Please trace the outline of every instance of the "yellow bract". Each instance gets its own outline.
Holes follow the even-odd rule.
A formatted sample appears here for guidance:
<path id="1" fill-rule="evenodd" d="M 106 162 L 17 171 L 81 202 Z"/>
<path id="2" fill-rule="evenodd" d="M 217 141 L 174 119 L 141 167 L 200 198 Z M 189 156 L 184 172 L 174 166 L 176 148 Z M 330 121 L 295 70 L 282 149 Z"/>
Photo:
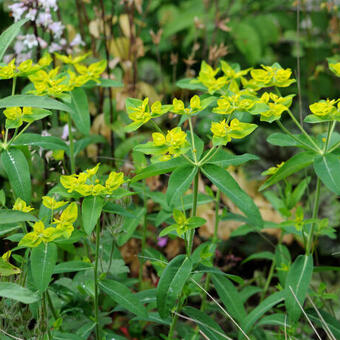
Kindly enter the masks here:
<path id="1" fill-rule="evenodd" d="M 83 196 L 87 196 L 110 195 L 116 190 L 124 183 L 124 174 L 121 172 L 119 173 L 112 171 L 109 175 L 107 179 L 104 184 L 100 184 L 98 180 L 93 178 L 96 174 L 100 165 L 98 163 L 93 169 L 89 169 L 84 172 L 78 174 L 67 175 L 61 176 L 60 181 L 62 185 L 66 188 L 69 193 L 76 192 Z"/>
<path id="2" fill-rule="evenodd" d="M 263 172 L 262 173 L 263 176 L 269 175 L 273 175 L 283 166 L 285 162 L 281 162 L 281 163 L 276 165 L 275 167 L 271 167 L 265 171 Z"/>
<path id="3" fill-rule="evenodd" d="M 76 220 L 78 216 L 78 208 L 76 203 L 72 201 L 72 203 L 68 205 L 64 211 L 60 215 L 59 219 L 55 218 L 53 222 L 56 226 L 55 230 L 58 235 L 62 235 L 68 239 L 71 235 L 73 231 L 73 224 Z"/>
<path id="4" fill-rule="evenodd" d="M 329 68 L 336 76 L 340 77 L 340 62 L 336 63 L 331 63 L 329 64 Z"/>
<path id="5" fill-rule="evenodd" d="M 22 198 L 17 198 L 13 206 L 12 210 L 15 210 L 25 212 L 27 213 L 35 209 L 28 205 L 27 204 L 24 200 L 20 199 Z"/>
<path id="6" fill-rule="evenodd" d="M 63 63 L 68 64 L 74 65 L 79 63 L 85 60 L 91 53 L 89 52 L 90 53 L 86 53 L 86 54 L 73 57 L 70 55 L 67 56 L 59 54 L 60 53 L 55 53 L 56 57 L 63 62 Z"/>
<path id="7" fill-rule="evenodd" d="M 19 246 L 32 247 L 36 247 L 42 242 L 47 243 L 52 241 L 58 237 L 56 233 L 56 229 L 52 227 L 45 228 L 45 224 L 41 221 L 37 221 L 33 226 L 33 231 L 29 233 L 26 234 L 20 241 L 18 245 Z"/>
<path id="8" fill-rule="evenodd" d="M 58 209 L 68 203 L 65 201 L 57 201 L 52 197 L 48 196 L 44 196 L 43 195 L 42 200 L 43 205 L 49 209 L 54 210 Z"/>
<path id="9" fill-rule="evenodd" d="M 151 114 L 148 110 L 148 108 L 149 98 L 145 98 L 140 106 L 130 108 L 132 112 L 129 114 L 129 118 L 133 121 L 136 122 L 145 123 L 151 119 Z"/>
<path id="10" fill-rule="evenodd" d="M 15 75 L 16 66 L 15 65 L 15 59 L 12 59 L 6 66 L 0 67 L 0 78 L 3 79 L 10 79 L 14 77 Z"/>
<path id="11" fill-rule="evenodd" d="M 336 101 L 327 99 L 326 101 L 320 101 L 316 103 L 310 105 L 309 107 L 312 113 L 317 116 L 326 116 L 336 111 L 336 107 L 334 106 L 336 103 Z"/>
<path id="12" fill-rule="evenodd" d="M 202 109 L 201 102 L 199 96 L 195 95 L 190 100 L 190 107 L 187 108 L 186 109 L 183 101 L 176 98 L 173 99 L 173 107 L 172 111 L 177 114 L 192 114 L 196 113 Z"/>
<path id="13" fill-rule="evenodd" d="M 30 115 L 31 116 L 33 112 L 31 107 L 23 107 L 22 109 L 19 107 L 8 107 L 10 108 L 6 108 L 3 112 L 7 119 L 6 123 L 6 127 L 9 128 L 16 128 L 21 126 L 24 121 L 29 123 L 30 119 Z"/>

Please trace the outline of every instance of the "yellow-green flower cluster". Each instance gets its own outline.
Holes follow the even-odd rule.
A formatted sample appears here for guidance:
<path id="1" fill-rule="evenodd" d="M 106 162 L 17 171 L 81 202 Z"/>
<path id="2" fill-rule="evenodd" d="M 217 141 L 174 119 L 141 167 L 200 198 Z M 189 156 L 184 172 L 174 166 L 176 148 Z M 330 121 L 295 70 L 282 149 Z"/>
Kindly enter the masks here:
<path id="1" fill-rule="evenodd" d="M 329 68 L 336 76 L 340 77 L 340 62 L 336 62 L 338 63 L 329 63 Z"/>
<path id="2" fill-rule="evenodd" d="M 156 132 L 152 134 L 153 141 L 152 142 L 153 146 L 160 147 L 155 154 L 154 160 L 163 161 L 169 160 L 169 159 L 177 157 L 183 154 L 188 151 L 187 133 L 183 132 L 180 127 L 177 127 L 167 132 L 166 136 L 161 133 Z"/>
<path id="3" fill-rule="evenodd" d="M 73 62 L 72 64 L 78 73 L 76 73 L 69 69 L 67 74 L 59 72 L 60 68 L 59 66 L 47 72 L 43 70 L 41 70 L 29 76 L 29 78 L 33 84 L 35 89 L 31 93 L 41 96 L 43 95 L 47 95 L 55 97 L 61 97 L 67 92 L 71 92 L 74 88 L 82 86 L 91 80 L 99 83 L 100 76 L 104 71 L 106 67 L 106 61 L 104 60 L 97 62 L 87 66 L 77 63 L 71 58 L 69 63 Z M 83 55 L 76 60 L 82 60 Z"/>
<path id="4" fill-rule="evenodd" d="M 287 68 L 288 69 L 283 69 L 279 64 L 275 64 L 270 66 L 261 65 L 263 69 L 254 69 L 249 72 L 252 78 L 247 84 L 247 86 L 257 89 L 275 86 L 278 87 L 287 87 L 294 83 L 295 79 L 290 78 L 292 73 L 291 69 Z"/>
<path id="5" fill-rule="evenodd" d="M 23 122 L 29 122 L 31 121 L 30 117 L 32 114 L 32 107 L 22 107 L 24 108 L 18 107 L 9 107 L 4 110 L 4 112 L 3 112 L 7 119 L 6 120 L 6 128 L 17 128 L 21 126 Z"/>
<path id="6" fill-rule="evenodd" d="M 316 103 L 314 103 L 309 106 L 310 110 L 314 116 L 316 116 L 321 119 L 326 121 L 327 120 L 340 120 L 340 99 L 335 100 L 335 99 L 331 100 L 327 99 L 328 100 L 322 100 Z"/>
<path id="7" fill-rule="evenodd" d="M 228 115 L 231 114 L 237 110 L 244 111 L 248 111 L 254 106 L 256 97 L 250 97 L 246 98 L 241 96 L 241 93 L 238 93 L 230 96 L 222 96 L 220 100 L 219 98 L 217 101 L 217 105 L 219 105 L 213 109 L 213 112 L 220 114 Z"/>
<path id="8" fill-rule="evenodd" d="M 33 230 L 25 235 L 19 242 L 19 246 L 28 247 L 37 247 L 42 242 L 46 243 L 54 241 L 54 240 L 62 237 L 69 238 L 74 230 L 73 224 L 76 220 L 78 216 L 78 209 L 76 203 L 72 202 L 63 210 L 59 217 L 54 219 L 50 226 L 46 227 L 43 221 L 39 220 L 32 225 Z M 57 201 L 52 197 L 43 196 L 43 205 L 52 210 L 52 217 L 53 215 L 53 211 L 67 204 L 69 202 Z M 32 207 L 28 206 L 26 202 L 20 198 L 18 198 L 15 203 L 12 209 L 28 213 L 34 210 Z"/>
<path id="9" fill-rule="evenodd" d="M 121 172 L 118 173 L 113 171 L 110 173 L 104 184 L 101 184 L 99 180 L 96 176 L 100 164 L 99 163 L 93 168 L 85 171 L 78 174 L 74 174 L 67 176 L 61 176 L 60 181 L 64 188 L 66 188 L 69 193 L 76 192 L 83 196 L 103 196 L 110 195 L 121 186 L 124 182 L 124 174 Z"/>
<path id="10" fill-rule="evenodd" d="M 245 137 L 251 133 L 257 128 L 256 124 L 245 123 L 241 122 L 236 118 L 235 118 L 228 124 L 225 119 L 219 122 L 213 122 L 211 125 L 211 131 L 213 134 L 213 143 L 216 147 L 216 145 L 225 145 L 233 139 L 240 139 Z"/>
<path id="11" fill-rule="evenodd" d="M 150 107 L 149 103 L 149 99 L 147 96 L 143 101 L 138 99 L 130 98 L 127 100 L 126 107 L 128 113 L 128 117 L 134 122 L 130 124 L 126 127 L 126 131 L 133 131 L 137 129 L 141 126 L 149 121 L 150 119 L 159 117 L 164 114 L 168 112 L 171 106 L 169 105 L 162 105 L 160 101 L 154 102 Z"/>
<path id="12" fill-rule="evenodd" d="M 281 118 L 282 113 L 288 110 L 292 102 L 294 95 L 290 95 L 285 97 L 280 97 L 275 94 L 266 92 L 262 94 L 262 95 L 258 103 L 266 105 L 260 113 L 261 115 L 261 121 L 272 122 Z"/>
<path id="13" fill-rule="evenodd" d="M 30 75 L 36 72 L 49 65 L 52 61 L 52 60 L 51 56 L 47 53 L 39 60 L 37 64 L 33 64 L 33 61 L 30 59 L 24 61 L 17 66 L 15 64 L 15 59 L 13 59 L 5 66 L 0 67 L 0 79 L 9 79 L 19 77 L 25 77 Z"/>
<path id="14" fill-rule="evenodd" d="M 184 114 L 191 115 L 196 113 L 202 110 L 201 102 L 199 96 L 195 95 L 190 100 L 190 107 L 185 108 L 184 102 L 183 101 L 176 98 L 173 99 L 173 103 L 172 110 L 173 113 L 182 115 Z"/>

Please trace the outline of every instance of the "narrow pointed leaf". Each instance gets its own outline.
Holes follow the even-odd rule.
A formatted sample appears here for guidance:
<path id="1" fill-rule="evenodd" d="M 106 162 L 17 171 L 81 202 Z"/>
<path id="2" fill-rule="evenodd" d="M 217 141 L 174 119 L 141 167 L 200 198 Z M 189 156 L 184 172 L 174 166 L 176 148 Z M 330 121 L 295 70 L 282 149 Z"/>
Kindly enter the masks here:
<path id="1" fill-rule="evenodd" d="M 184 165 L 174 170 L 169 179 L 167 193 L 166 191 L 166 196 L 167 202 L 170 207 L 176 205 L 180 202 L 183 195 L 189 188 L 196 174 L 197 174 L 198 168 L 193 166 L 188 165 Z"/>
<path id="2" fill-rule="evenodd" d="M 202 167 L 202 171 L 207 178 L 214 184 L 246 215 L 249 221 L 249 224 L 256 226 L 263 226 L 263 221 L 260 213 L 252 198 L 242 190 L 238 184 L 229 173 L 225 170 L 215 165 L 211 164 L 207 164 Z"/>
<path id="3" fill-rule="evenodd" d="M 5 150 L 1 153 L 1 158 L 2 164 L 8 177 L 11 187 L 14 192 L 16 197 L 19 197 L 28 203 L 30 203 L 31 199 L 31 181 L 29 168 L 28 163 L 22 151 L 18 149 L 14 148 L 9 149 Z"/>
<path id="4" fill-rule="evenodd" d="M 227 278 L 220 275 L 213 274 L 212 279 L 215 288 L 219 296 L 222 301 L 225 308 L 230 314 L 234 318 L 239 322 L 243 320 L 246 316 L 246 312 L 244 307 L 239 293 L 233 284 Z"/>
<path id="5" fill-rule="evenodd" d="M 119 282 L 112 280 L 106 280 L 99 281 L 100 288 L 107 294 L 118 304 L 132 313 L 143 318 L 147 318 L 148 314 L 146 309 L 143 304 L 140 303 L 135 294 L 134 294 L 124 285 Z"/>
<path id="6" fill-rule="evenodd" d="M 34 286 L 41 292 L 44 292 L 47 288 L 51 280 L 57 258 L 57 246 L 53 243 L 41 243 L 39 246 L 32 249 L 30 260 L 31 260 L 31 268 Z"/>
<path id="7" fill-rule="evenodd" d="M 295 298 L 290 289 L 290 286 L 293 291 L 300 304 L 303 306 L 306 295 L 308 291 L 313 271 L 313 260 L 312 256 L 299 255 L 292 265 L 290 269 L 286 279 L 285 290 L 285 303 L 288 315 L 288 320 L 294 324 L 299 318 L 301 314 L 301 310 Z"/>
<path id="8" fill-rule="evenodd" d="M 317 175 L 321 180 L 326 187 L 338 195 L 340 195 L 340 160 L 339 156 L 332 154 L 325 154 L 327 155 L 317 157 L 314 162 L 314 168 Z"/>
<path id="9" fill-rule="evenodd" d="M 95 227 L 96 224 L 101 214 L 103 206 L 104 206 L 104 199 L 98 196 L 88 196 L 83 200 L 82 205 L 82 218 L 84 230 L 88 235 L 90 235 Z"/>
<path id="10" fill-rule="evenodd" d="M 35 293 L 30 290 L 15 283 L 7 282 L 0 282 L 0 297 L 5 298 L 11 299 L 17 301 L 27 304 L 33 303 L 38 301 L 40 299 L 38 294 Z"/>
<path id="11" fill-rule="evenodd" d="M 191 260 L 184 255 L 179 255 L 168 263 L 161 276 L 157 288 L 157 303 L 158 309 L 160 316 L 164 319 L 168 317 L 170 313 L 170 311 L 175 305 L 176 301 L 179 297 L 184 286 L 190 275 L 192 268 L 192 264 Z"/>
<path id="12" fill-rule="evenodd" d="M 69 148 L 67 144 L 61 139 L 57 137 L 53 136 L 43 136 L 39 134 L 29 133 L 25 133 L 18 137 L 13 144 L 14 145 L 25 145 L 36 146 L 49 150 L 64 150 L 65 152 L 69 152 Z"/>
<path id="13" fill-rule="evenodd" d="M 17 223 L 28 221 L 35 221 L 37 220 L 35 216 L 31 215 L 31 214 L 20 211 L 13 210 L 7 209 L 1 209 L 0 212 L 0 224 Z"/>
<path id="14" fill-rule="evenodd" d="M 81 88 L 75 88 L 71 93 L 71 104 L 72 109 L 71 116 L 78 130 L 85 135 L 89 135 L 91 125 L 90 116 L 87 97 L 85 91 Z"/>

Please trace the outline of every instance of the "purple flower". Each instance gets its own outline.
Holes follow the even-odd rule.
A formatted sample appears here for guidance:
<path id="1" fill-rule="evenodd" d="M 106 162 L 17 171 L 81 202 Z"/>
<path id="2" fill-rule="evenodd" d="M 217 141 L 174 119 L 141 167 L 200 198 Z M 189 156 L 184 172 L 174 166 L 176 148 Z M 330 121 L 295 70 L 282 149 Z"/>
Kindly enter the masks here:
<path id="1" fill-rule="evenodd" d="M 167 245 L 168 239 L 167 237 L 158 237 L 157 240 L 158 240 L 157 245 L 160 247 L 165 247 Z"/>

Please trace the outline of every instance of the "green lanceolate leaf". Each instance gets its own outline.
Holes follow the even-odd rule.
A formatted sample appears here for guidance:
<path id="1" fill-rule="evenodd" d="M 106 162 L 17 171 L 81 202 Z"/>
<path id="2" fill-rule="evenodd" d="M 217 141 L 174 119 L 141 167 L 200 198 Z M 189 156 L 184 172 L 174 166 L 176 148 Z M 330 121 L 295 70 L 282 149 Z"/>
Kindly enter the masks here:
<path id="1" fill-rule="evenodd" d="M 219 340 L 226 339 L 225 334 L 224 332 L 216 322 L 205 313 L 197 309 L 190 307 L 186 307 L 183 309 L 183 313 L 184 313 L 194 320 L 194 322 L 204 334 L 207 338 L 207 339 L 214 340 Z"/>
<path id="2" fill-rule="evenodd" d="M 327 155 L 317 157 L 314 161 L 314 169 L 317 175 L 321 180 L 326 187 L 338 195 L 340 195 L 340 160 L 339 156 L 332 154 L 325 154 Z"/>
<path id="3" fill-rule="evenodd" d="M 187 191 L 191 184 L 196 174 L 197 174 L 198 168 L 190 165 L 186 165 L 176 168 L 169 178 L 168 187 L 166 194 L 167 203 L 170 207 L 178 204 L 181 200 L 182 195 Z"/>
<path id="4" fill-rule="evenodd" d="M 124 285 L 119 282 L 112 280 L 103 280 L 99 282 L 100 288 L 114 300 L 118 304 L 132 313 L 143 318 L 147 318 L 148 314 L 146 308 L 140 303 L 135 294 L 134 294 Z"/>
<path id="5" fill-rule="evenodd" d="M 250 261 L 259 259 L 263 260 L 264 259 L 269 260 L 273 260 L 274 256 L 274 254 L 268 251 L 262 251 L 264 252 L 255 253 L 249 256 L 244 260 L 243 259 L 242 264 L 244 264 Z"/>
<path id="6" fill-rule="evenodd" d="M 231 153 L 223 149 L 220 149 L 212 158 L 208 160 L 207 164 L 212 164 L 225 168 L 231 165 L 236 166 L 240 165 L 252 160 L 258 160 L 259 158 L 258 156 L 246 153 L 241 155 L 234 155 Z"/>
<path id="7" fill-rule="evenodd" d="M 334 335 L 335 339 L 340 339 L 340 322 L 331 315 L 326 312 L 322 310 L 318 310 L 327 325 L 332 334 Z M 314 309 L 310 310 L 307 310 L 306 312 L 308 316 L 311 320 L 314 323 L 318 326 L 324 328 L 324 324 L 320 317 L 319 317 Z"/>
<path id="8" fill-rule="evenodd" d="M 37 294 L 26 288 L 14 283 L 6 282 L 0 282 L 0 297 L 6 298 L 21 302 L 27 304 L 33 303 L 38 301 L 40 299 L 38 294 Z"/>
<path id="9" fill-rule="evenodd" d="M 73 113 L 73 109 L 69 106 L 54 99 L 45 96 L 25 95 L 14 95 L 0 99 L 0 108 L 13 107 L 19 106 L 24 107 L 34 107 L 46 109 L 58 110 Z"/>
<path id="10" fill-rule="evenodd" d="M 9 149 L 5 150 L 1 153 L 1 159 L 2 163 L 7 175 L 11 186 L 15 194 L 15 196 L 19 197 L 28 203 L 30 203 L 31 199 L 31 181 L 28 163 L 22 151 L 18 149 L 14 148 Z"/>
<path id="11" fill-rule="evenodd" d="M 229 173 L 225 170 L 215 165 L 211 164 L 207 164 L 202 167 L 202 171 L 207 178 L 214 184 L 246 215 L 249 221 L 249 224 L 256 226 L 262 226 L 263 222 L 262 218 L 258 209 L 251 198 L 242 190 L 238 184 Z"/>
<path id="12" fill-rule="evenodd" d="M 276 247 L 275 252 L 275 264 L 278 278 L 282 287 L 285 287 L 286 279 L 291 263 L 291 257 L 288 248 L 284 245 L 280 244 Z"/>
<path id="13" fill-rule="evenodd" d="M 90 129 L 91 125 L 90 116 L 87 97 L 85 91 L 81 88 L 75 88 L 71 93 L 71 103 L 70 105 L 72 108 L 71 116 L 78 130 L 82 133 L 86 135 L 90 134 Z"/>
<path id="14" fill-rule="evenodd" d="M 57 264 L 54 268 L 54 274 L 67 273 L 71 272 L 82 271 L 87 270 L 93 268 L 92 264 L 88 262 L 78 261 L 67 261 L 69 262 L 64 262 Z"/>
<path id="15" fill-rule="evenodd" d="M 292 265 L 290 269 L 286 279 L 285 290 L 285 303 L 288 315 L 289 322 L 295 323 L 299 318 L 301 314 L 301 310 L 296 300 L 297 299 L 302 306 L 309 288 L 310 282 L 312 277 L 313 269 L 313 260 L 312 256 L 299 255 Z M 295 298 L 292 292 L 294 292 Z"/>
<path id="16" fill-rule="evenodd" d="M 214 284 L 216 290 L 219 296 L 223 303 L 225 308 L 231 315 L 234 318 L 240 323 L 246 316 L 246 312 L 240 297 L 240 294 L 230 280 L 220 275 L 212 274 L 212 280 Z"/>
<path id="17" fill-rule="evenodd" d="M 292 157 L 287 161 L 279 168 L 275 174 L 268 178 L 265 182 L 260 188 L 260 190 L 263 190 L 278 182 L 287 177 L 303 169 L 312 164 L 316 153 L 310 152 L 300 152 Z"/>
<path id="18" fill-rule="evenodd" d="M 189 163 L 183 158 L 179 157 L 169 160 L 170 161 L 160 162 L 156 163 L 149 166 L 140 171 L 136 176 L 132 178 L 131 182 L 133 183 L 143 179 L 158 175 L 167 173 L 172 171 L 178 167 Z"/>
<path id="19" fill-rule="evenodd" d="M 44 292 L 47 288 L 51 280 L 57 258 L 57 248 L 55 244 L 51 243 L 41 243 L 39 246 L 32 249 L 30 260 L 31 260 L 31 268 L 34 286 L 41 292 Z"/>
<path id="20" fill-rule="evenodd" d="M 284 300 L 285 296 L 284 292 L 282 290 L 281 292 L 277 292 L 271 295 L 262 301 L 256 308 L 251 311 L 241 323 L 241 327 L 246 334 L 248 334 L 257 320 L 263 316 L 268 310 L 270 310 L 276 305 Z M 239 333 L 239 339 L 245 339 L 245 337 L 241 334 L 243 333 Z"/>
<path id="21" fill-rule="evenodd" d="M 91 234 L 101 214 L 103 206 L 104 206 L 104 199 L 99 196 L 89 196 L 85 198 L 84 199 L 82 203 L 82 219 L 84 231 L 89 235 Z"/>
<path id="22" fill-rule="evenodd" d="M 20 211 L 13 210 L 7 209 L 1 209 L 0 212 L 0 226 L 1 224 L 18 223 L 28 221 L 37 221 L 36 217 L 28 213 L 27 213 Z"/>
<path id="23" fill-rule="evenodd" d="M 175 306 L 176 301 L 179 297 L 185 284 L 189 277 L 192 269 L 192 264 L 191 260 L 184 255 L 179 255 L 168 263 L 161 276 L 157 288 L 157 305 L 160 316 L 164 319 L 168 317 L 172 308 Z"/>
<path id="24" fill-rule="evenodd" d="M 13 24 L 4 31 L 0 36 L 0 60 L 1 62 L 3 58 L 7 49 L 12 42 L 18 34 L 20 31 L 21 26 L 25 24 L 28 20 L 29 19 L 23 19 Z"/>
<path id="25" fill-rule="evenodd" d="M 18 137 L 13 144 L 14 145 L 24 145 L 37 146 L 47 150 L 63 150 L 68 153 L 69 148 L 65 142 L 61 139 L 57 137 L 53 136 L 43 136 L 39 134 L 29 133 L 25 133 Z"/>

